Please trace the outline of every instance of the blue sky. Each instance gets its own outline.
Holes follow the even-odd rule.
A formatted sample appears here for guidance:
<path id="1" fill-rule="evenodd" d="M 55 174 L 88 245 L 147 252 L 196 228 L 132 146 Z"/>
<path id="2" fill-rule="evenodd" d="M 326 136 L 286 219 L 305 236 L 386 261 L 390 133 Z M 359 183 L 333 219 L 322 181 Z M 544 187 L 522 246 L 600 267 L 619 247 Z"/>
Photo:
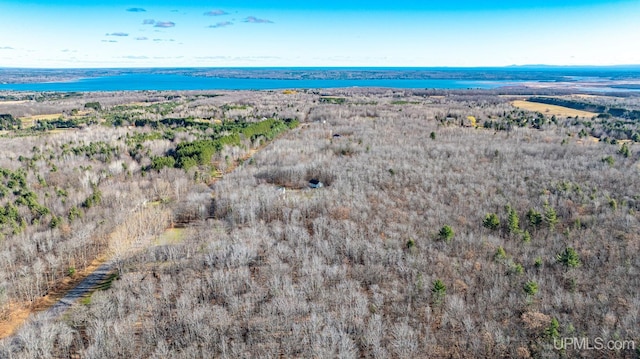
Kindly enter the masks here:
<path id="1" fill-rule="evenodd" d="M 377 1 L 373 0 L 339 1 L 335 0 L 315 1 L 174 1 L 122 0 L 104 1 L 68 0 L 61 1 L 0 0 L 0 67 L 83 67 L 268 66 L 501 66 L 517 64 L 584 65 L 640 64 L 640 1 L 555 0 L 469 1 L 465 0 L 431 1 Z"/>

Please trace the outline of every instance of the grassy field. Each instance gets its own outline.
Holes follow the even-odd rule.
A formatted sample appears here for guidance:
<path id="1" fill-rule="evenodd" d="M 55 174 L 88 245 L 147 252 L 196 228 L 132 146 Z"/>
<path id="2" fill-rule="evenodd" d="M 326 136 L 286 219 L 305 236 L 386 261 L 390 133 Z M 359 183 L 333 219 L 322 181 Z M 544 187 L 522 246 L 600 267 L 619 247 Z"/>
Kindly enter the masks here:
<path id="1" fill-rule="evenodd" d="M 0 105 L 13 105 L 26 103 L 29 101 L 25 100 L 11 100 L 9 101 L 0 101 Z"/>
<path id="2" fill-rule="evenodd" d="M 517 100 L 510 102 L 513 106 L 518 108 L 523 109 L 530 111 L 540 112 L 546 115 L 550 116 L 554 115 L 558 116 L 575 117 L 573 116 L 586 117 L 592 117 L 598 115 L 597 113 L 572 109 L 566 107 L 551 105 L 539 103 L 531 102 L 524 100 Z"/>
<path id="3" fill-rule="evenodd" d="M 156 242 L 157 245 L 176 244 L 182 242 L 185 238 L 185 232 L 183 228 L 169 228 L 163 233 L 159 236 Z"/>
<path id="4" fill-rule="evenodd" d="M 22 127 L 24 128 L 28 128 L 33 127 L 34 123 L 38 120 L 44 120 L 46 121 L 51 120 L 55 120 L 62 116 L 62 113 L 54 113 L 56 114 L 35 115 L 36 116 L 22 117 L 20 119 L 22 122 Z"/>

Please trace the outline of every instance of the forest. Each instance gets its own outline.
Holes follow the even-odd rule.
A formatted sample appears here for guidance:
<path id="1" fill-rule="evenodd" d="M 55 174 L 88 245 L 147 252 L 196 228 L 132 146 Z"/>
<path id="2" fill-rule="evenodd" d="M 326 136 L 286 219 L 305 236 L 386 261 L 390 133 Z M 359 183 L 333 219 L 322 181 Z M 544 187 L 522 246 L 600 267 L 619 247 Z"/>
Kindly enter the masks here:
<path id="1" fill-rule="evenodd" d="M 0 355 L 4 358 L 512 358 L 640 358 L 640 121 L 640 96 L 499 93 L 489 90 L 406 90 L 351 88 L 326 90 L 49 93 L 5 92 L 0 105 Z M 114 263 L 110 276 L 58 315 L 46 311 L 101 263 Z M 591 117 L 553 115 L 513 107 L 516 99 L 595 112 Z M 591 338 L 624 345 L 594 351 L 556 345 L 564 338 Z"/>

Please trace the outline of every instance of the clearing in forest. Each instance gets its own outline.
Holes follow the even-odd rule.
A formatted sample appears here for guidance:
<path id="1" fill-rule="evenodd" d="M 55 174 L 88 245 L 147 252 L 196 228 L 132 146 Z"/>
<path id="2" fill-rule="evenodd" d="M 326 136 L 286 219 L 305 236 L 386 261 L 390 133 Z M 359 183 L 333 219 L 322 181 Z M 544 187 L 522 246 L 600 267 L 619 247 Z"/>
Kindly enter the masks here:
<path id="1" fill-rule="evenodd" d="M 56 114 L 34 115 L 35 116 L 21 117 L 20 119 L 22 122 L 22 127 L 25 128 L 29 128 L 34 126 L 36 120 L 42 120 L 47 121 L 56 120 L 62 116 L 62 113 L 58 113 Z"/>
<path id="2" fill-rule="evenodd" d="M 515 107 L 526 110 L 539 112 L 549 116 L 555 115 L 558 116 L 575 117 L 573 116 L 587 117 L 591 117 L 596 116 L 599 114 L 591 112 L 573 109 L 566 107 L 541 103 L 531 102 L 524 100 L 515 100 L 510 103 Z"/>

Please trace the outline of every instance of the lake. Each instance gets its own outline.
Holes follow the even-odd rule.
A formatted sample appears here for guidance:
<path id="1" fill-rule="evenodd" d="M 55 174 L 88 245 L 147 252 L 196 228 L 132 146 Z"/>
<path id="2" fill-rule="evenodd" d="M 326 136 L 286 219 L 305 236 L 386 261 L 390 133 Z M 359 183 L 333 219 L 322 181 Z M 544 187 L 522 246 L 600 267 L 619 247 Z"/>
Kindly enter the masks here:
<path id="1" fill-rule="evenodd" d="M 410 89 L 491 89 L 506 86 L 516 85 L 518 81 L 485 81 L 442 79 L 275 79 L 253 78 L 222 78 L 167 74 L 145 74 L 128 74 L 80 79 L 72 81 L 5 84 L 0 84 L 0 90 L 25 91 L 55 91 L 59 92 L 80 91 L 128 91 L 151 90 L 241 90 L 299 89 L 365 87 L 399 88 Z"/>

